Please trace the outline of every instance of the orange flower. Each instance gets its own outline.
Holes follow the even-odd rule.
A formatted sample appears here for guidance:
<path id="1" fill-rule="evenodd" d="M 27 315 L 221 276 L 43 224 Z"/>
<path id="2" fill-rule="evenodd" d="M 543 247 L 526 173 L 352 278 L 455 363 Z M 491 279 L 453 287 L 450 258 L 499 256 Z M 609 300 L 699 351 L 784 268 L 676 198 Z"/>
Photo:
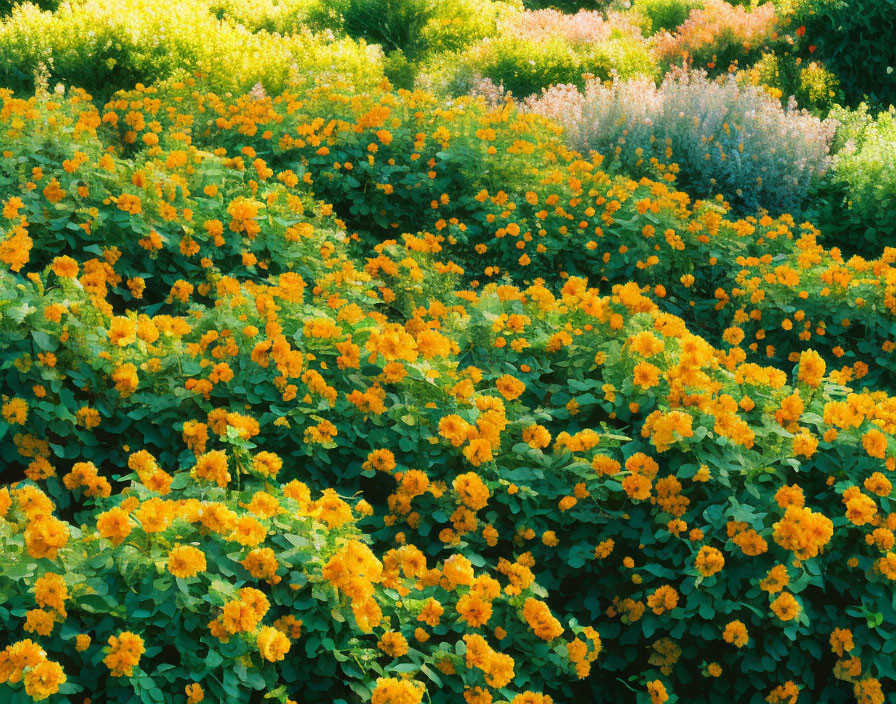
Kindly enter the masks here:
<path id="1" fill-rule="evenodd" d="M 53 259 L 51 266 L 53 272 L 61 278 L 68 278 L 73 279 L 77 277 L 79 269 L 78 264 L 74 259 L 68 256 L 60 256 Z"/>
<path id="2" fill-rule="evenodd" d="M 517 398 L 524 392 L 526 387 L 523 382 L 510 375 L 505 374 L 496 381 L 496 386 L 500 394 L 508 400 L 513 400 Z"/>
<path id="3" fill-rule="evenodd" d="M 747 629 L 744 623 L 738 620 L 736 620 L 727 624 L 723 632 L 723 640 L 734 645 L 738 648 L 745 646 L 749 641 Z"/>
<path id="4" fill-rule="evenodd" d="M 715 548 L 708 546 L 702 546 L 699 551 L 696 560 L 695 565 L 700 574 L 706 577 L 711 576 L 722 570 L 725 564 L 725 559 L 721 552 Z"/>
<path id="5" fill-rule="evenodd" d="M 792 620 L 798 616 L 801 610 L 800 605 L 790 592 L 784 592 L 771 603 L 770 608 L 781 621 L 788 621 Z"/>
<path id="6" fill-rule="evenodd" d="M 170 573 L 177 578 L 191 578 L 206 570 L 206 561 L 205 554 L 200 550 L 191 546 L 177 546 L 169 552 L 167 565 Z"/>

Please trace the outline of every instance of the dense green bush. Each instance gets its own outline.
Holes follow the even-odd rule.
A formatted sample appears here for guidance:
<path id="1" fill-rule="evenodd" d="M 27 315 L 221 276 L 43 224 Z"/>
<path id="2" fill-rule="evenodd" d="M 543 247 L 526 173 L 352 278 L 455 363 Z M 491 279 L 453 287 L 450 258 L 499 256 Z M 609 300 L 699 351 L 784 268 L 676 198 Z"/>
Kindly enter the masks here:
<path id="1" fill-rule="evenodd" d="M 517 0 L 504 1 L 482 0 L 456 0 L 449 3 L 438 3 L 436 15 L 423 27 L 421 40 L 430 54 L 444 52 L 461 51 L 481 39 L 497 34 L 500 24 L 508 18 L 520 12 L 521 7 Z"/>
<path id="2" fill-rule="evenodd" d="M 15 6 L 25 2 L 29 2 L 46 11 L 53 11 L 57 9 L 62 0 L 0 0 L 0 17 L 10 14 Z"/>
<path id="3" fill-rule="evenodd" d="M 800 30 L 801 38 L 799 45 L 800 54 L 805 60 L 818 59 L 837 75 L 849 104 L 855 106 L 867 97 L 885 108 L 896 101 L 896 42 L 892 41 L 896 33 L 896 0 L 792 0 L 793 13 L 790 17 L 790 31 Z"/>
<path id="4" fill-rule="evenodd" d="M 619 37 L 585 49 L 575 47 L 561 40 L 549 42 L 537 39 L 527 40 L 506 36 L 491 40 L 487 40 L 461 58 L 463 69 L 468 76 L 482 76 L 503 87 L 517 97 L 525 97 L 557 84 L 570 84 L 583 87 L 588 75 L 604 80 L 609 79 L 614 73 L 623 78 L 641 74 L 652 75 L 655 69 L 642 45 L 625 37 Z"/>
<path id="5" fill-rule="evenodd" d="M 688 18 L 692 10 L 702 8 L 704 4 L 703 0 L 636 0 L 633 4 L 633 9 L 644 16 L 648 23 L 648 31 L 652 34 L 664 31 L 673 31 Z"/>
<path id="6" fill-rule="evenodd" d="M 827 245 L 840 247 L 847 252 L 873 257 L 887 247 L 896 246 L 896 109 L 873 115 L 865 104 L 853 111 L 840 107 L 830 114 L 839 123 L 834 142 L 835 155 L 831 171 L 820 189 L 813 195 L 812 204 Z"/>
<path id="7" fill-rule="evenodd" d="M 368 42 L 381 45 L 386 52 L 400 50 L 413 59 L 424 49 L 423 30 L 438 13 L 438 4 L 436 0 L 334 0 L 320 6 L 323 11 L 335 13 L 338 18 L 339 27 L 350 36 L 364 39 Z"/>
<path id="8" fill-rule="evenodd" d="M 319 0 L 207 0 L 210 13 L 219 19 L 228 19 L 235 23 L 242 25 L 254 32 L 261 30 L 283 34 L 292 34 L 300 31 L 304 25 L 315 25 L 315 29 L 326 29 L 336 22 L 335 15 L 329 19 Z"/>

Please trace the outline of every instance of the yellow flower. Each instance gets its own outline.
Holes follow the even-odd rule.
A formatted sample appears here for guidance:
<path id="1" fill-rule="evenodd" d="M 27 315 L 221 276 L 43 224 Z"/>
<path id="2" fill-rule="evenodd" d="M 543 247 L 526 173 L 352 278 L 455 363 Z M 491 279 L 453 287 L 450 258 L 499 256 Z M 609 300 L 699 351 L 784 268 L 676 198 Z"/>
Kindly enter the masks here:
<path id="1" fill-rule="evenodd" d="M 24 679 L 25 692 L 36 701 L 43 700 L 58 692 L 60 685 L 64 684 L 67 679 L 62 667 L 58 663 L 45 659 L 35 665 L 25 674 Z"/>
<path id="2" fill-rule="evenodd" d="M 185 686 L 185 693 L 187 696 L 187 704 L 197 704 L 204 700 L 204 692 L 201 686 L 197 683 L 193 683 Z"/>
<path id="3" fill-rule="evenodd" d="M 35 600 L 38 606 L 52 609 L 58 612 L 64 618 L 66 615 L 65 602 L 68 598 L 68 590 L 63 578 L 60 576 L 51 572 L 47 572 L 36 581 L 34 586 L 35 596 Z"/>
<path id="4" fill-rule="evenodd" d="M 101 536 L 109 540 L 115 545 L 119 545 L 131 532 L 133 527 L 130 521 L 128 512 L 118 507 L 109 510 L 98 515 L 97 520 L 97 529 Z"/>
<path id="5" fill-rule="evenodd" d="M 642 389 L 646 389 L 659 385 L 659 379 L 660 369 L 651 363 L 645 362 L 640 362 L 634 367 L 633 378 L 633 383 Z"/>
<path id="6" fill-rule="evenodd" d="M 42 636 L 50 636 L 55 625 L 55 619 L 54 614 L 40 609 L 31 609 L 26 614 L 26 622 L 24 626 L 25 631 L 31 633 L 36 633 Z"/>
<path id="7" fill-rule="evenodd" d="M 546 641 L 551 641 L 558 637 L 562 634 L 564 629 L 557 619 L 553 617 L 548 606 L 543 602 L 530 597 L 526 599 L 524 604 L 523 615 L 529 625 L 538 637 Z"/>
<path id="8" fill-rule="evenodd" d="M 660 615 L 677 607 L 679 598 L 678 592 L 671 585 L 663 585 L 654 591 L 647 599 L 647 605 L 656 615 Z"/>
<path id="9" fill-rule="evenodd" d="M 455 478 L 452 485 L 454 489 L 464 504 L 475 511 L 485 507 L 491 494 L 488 488 L 482 481 L 478 475 L 472 472 L 459 475 Z"/>
<path id="10" fill-rule="evenodd" d="M 723 640 L 734 645 L 738 648 L 741 648 L 749 642 L 749 636 L 745 624 L 738 619 L 727 624 L 723 632 Z"/>
<path id="11" fill-rule="evenodd" d="M 651 704 L 664 704 L 669 698 L 664 684 L 659 680 L 653 680 L 646 685 L 651 699 Z"/>
<path id="12" fill-rule="evenodd" d="M 788 621 L 792 620 L 798 616 L 801 610 L 801 606 L 790 592 L 784 592 L 771 603 L 770 608 L 781 621 Z"/>
<path id="13" fill-rule="evenodd" d="M 496 386 L 500 394 L 508 400 L 513 400 L 517 398 L 524 392 L 526 387 L 523 382 L 510 375 L 505 374 L 496 381 Z"/>
<path id="14" fill-rule="evenodd" d="M 409 648 L 408 642 L 401 633 L 389 631 L 383 634 L 378 643 L 378 648 L 391 657 L 395 658 L 400 657 L 408 652 Z"/>
<path id="15" fill-rule="evenodd" d="M 818 387 L 826 371 L 826 364 L 819 354 L 811 350 L 800 353 L 799 361 L 798 380 L 804 382 L 813 388 Z"/>
<path id="16" fill-rule="evenodd" d="M 24 425 L 27 419 L 29 407 L 26 401 L 20 398 L 13 398 L 2 405 L 1 413 L 4 419 L 8 423 L 14 425 Z"/>
<path id="17" fill-rule="evenodd" d="M 478 594 L 472 592 L 468 592 L 459 599 L 456 608 L 457 612 L 461 617 L 470 627 L 475 628 L 481 627 L 487 623 L 491 617 L 492 613 L 492 604 L 488 601 L 484 599 Z"/>
<path id="18" fill-rule="evenodd" d="M 864 434 L 862 438 L 862 445 L 869 456 L 881 459 L 885 459 L 888 446 L 887 438 L 883 433 L 876 429 L 871 429 Z"/>
<path id="19" fill-rule="evenodd" d="M 424 684 L 416 681 L 393 678 L 379 678 L 371 697 L 371 704 L 420 704 L 425 692 Z"/>
<path id="20" fill-rule="evenodd" d="M 256 640 L 259 651 L 263 659 L 271 662 L 275 662 L 283 660 L 291 645 L 287 636 L 275 627 L 266 626 L 261 628 Z"/>
<path id="21" fill-rule="evenodd" d="M 225 452 L 220 450 L 215 450 L 199 456 L 197 459 L 196 465 L 191 472 L 193 476 L 213 482 L 222 488 L 228 485 L 231 478 L 228 468 L 227 456 Z"/>
<path id="22" fill-rule="evenodd" d="M 167 566 L 170 573 L 177 578 L 189 578 L 194 577 L 201 572 L 204 572 L 207 568 L 205 555 L 203 551 L 191 546 L 185 546 L 181 545 L 174 548 L 169 553 Z"/>
<path id="23" fill-rule="evenodd" d="M 725 562 L 724 557 L 718 549 L 707 546 L 702 546 L 698 553 L 695 564 L 697 569 L 705 578 L 715 574 L 723 569 Z"/>
<path id="24" fill-rule="evenodd" d="M 138 635 L 124 630 L 117 636 L 110 636 L 108 642 L 109 648 L 103 662 L 109 668 L 111 676 L 116 677 L 125 676 L 130 678 L 133 674 L 133 668 L 137 666 L 142 655 L 145 651 L 143 639 Z"/>

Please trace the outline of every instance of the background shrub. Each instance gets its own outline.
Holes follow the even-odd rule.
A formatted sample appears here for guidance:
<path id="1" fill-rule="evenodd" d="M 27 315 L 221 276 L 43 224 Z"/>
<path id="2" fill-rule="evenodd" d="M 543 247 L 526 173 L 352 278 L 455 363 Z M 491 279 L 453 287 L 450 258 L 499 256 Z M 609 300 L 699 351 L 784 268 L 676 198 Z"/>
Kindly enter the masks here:
<path id="1" fill-rule="evenodd" d="M 427 85 L 435 85 L 454 93 L 466 93 L 483 77 L 519 97 L 526 97 L 558 82 L 583 86 L 587 74 L 606 80 L 615 75 L 622 78 L 638 75 L 655 75 L 656 67 L 638 28 L 630 19 L 614 14 L 608 19 L 598 13 L 582 11 L 574 15 L 564 15 L 552 9 L 506 16 L 499 26 L 497 36 L 486 38 L 454 57 L 435 57 L 425 70 Z"/>
<path id="2" fill-rule="evenodd" d="M 31 4 L 35 5 L 45 11 L 55 11 L 58 7 L 60 3 L 60 0 L 30 0 Z M 0 17 L 7 15 L 12 12 L 13 8 L 17 5 L 22 4 L 21 0 L 0 0 Z"/>
<path id="3" fill-rule="evenodd" d="M 783 108 L 760 89 L 739 86 L 732 80 L 714 83 L 700 73 L 675 73 L 668 75 L 659 88 L 644 79 L 607 86 L 591 81 L 583 93 L 557 86 L 527 105 L 533 110 L 564 125 L 570 146 L 585 153 L 592 150 L 616 160 L 628 173 L 645 173 L 653 163 L 676 163 L 679 183 L 698 198 L 720 193 L 738 208 L 749 210 L 764 208 L 781 213 L 803 204 L 815 179 L 826 172 L 833 126 L 794 108 Z"/>
<path id="4" fill-rule="evenodd" d="M 237 24 L 241 24 L 253 32 L 261 30 L 283 34 L 292 34 L 300 31 L 306 25 L 314 23 L 314 19 L 326 16 L 318 0 L 208 0 L 208 11 L 218 19 L 228 19 Z M 316 29 L 325 29 L 336 22 L 335 15 L 333 19 L 315 26 Z"/>
<path id="5" fill-rule="evenodd" d="M 672 32 L 687 20 L 692 10 L 701 9 L 704 5 L 703 0 L 637 0 L 633 5 L 633 10 L 641 14 L 646 18 L 648 33 L 653 34 L 665 31 Z"/>
<path id="6" fill-rule="evenodd" d="M 382 77 L 377 52 L 348 40 L 337 41 L 305 31 L 285 37 L 263 31 L 253 32 L 243 26 L 213 17 L 204 3 L 197 1 L 160 6 L 148 0 L 126 0 L 115 5 L 95 0 L 66 5 L 55 13 L 46 13 L 31 5 L 21 5 L 0 24 L 0 84 L 22 92 L 33 89 L 34 73 L 42 66 L 48 69 L 50 82 L 63 81 L 106 97 L 120 87 L 156 81 L 176 75 L 202 75 L 222 89 L 247 90 L 259 82 L 270 90 L 281 89 L 292 73 L 343 74 L 363 85 Z"/>
<path id="7" fill-rule="evenodd" d="M 694 10 L 688 17 L 673 33 L 667 32 L 657 35 L 654 41 L 655 51 L 660 61 L 667 65 L 687 65 L 706 70 L 714 75 L 727 72 L 732 64 L 742 66 L 748 65 L 760 55 L 763 47 L 771 38 L 776 26 L 776 16 L 774 4 L 768 3 L 747 9 L 719 0 L 707 0 L 703 8 Z"/>
<path id="8" fill-rule="evenodd" d="M 878 254 L 886 247 L 896 246 L 896 155 L 896 113 L 894 109 L 873 115 L 864 104 L 852 112 L 845 108 L 834 109 L 830 116 L 839 122 L 834 139 L 835 154 L 831 170 L 822 186 L 814 195 L 812 203 L 827 244 L 840 247 L 845 251 L 866 256 Z"/>
<path id="9" fill-rule="evenodd" d="M 768 89 L 769 93 L 786 104 L 794 97 L 799 106 L 823 117 L 844 97 L 838 77 L 821 64 L 814 61 L 807 63 L 795 56 L 783 56 L 768 51 L 751 67 L 740 75 L 743 81 L 753 85 L 761 85 Z"/>
<path id="10" fill-rule="evenodd" d="M 483 38 L 495 35 L 501 22 L 506 18 L 517 14 L 521 8 L 516 2 L 494 2 L 490 0 L 459 0 L 455 3 L 438 3 L 436 15 L 423 27 L 421 40 L 425 45 L 428 52 L 432 54 L 461 50 Z"/>
<path id="11" fill-rule="evenodd" d="M 371 43 L 381 45 L 386 52 L 400 50 L 410 58 L 416 57 L 423 49 L 423 29 L 437 14 L 437 3 L 433 0 L 338 0 L 319 7 L 326 12 L 333 12 L 337 14 L 339 27 L 350 36 L 362 38 Z"/>
<path id="12" fill-rule="evenodd" d="M 837 75 L 849 105 L 854 106 L 867 98 L 885 108 L 896 102 L 896 47 L 890 39 L 896 34 L 896 0 L 793 0 L 789 30 L 794 31 L 802 27 L 805 31 L 799 43 L 800 54 L 806 60 L 820 60 Z"/>

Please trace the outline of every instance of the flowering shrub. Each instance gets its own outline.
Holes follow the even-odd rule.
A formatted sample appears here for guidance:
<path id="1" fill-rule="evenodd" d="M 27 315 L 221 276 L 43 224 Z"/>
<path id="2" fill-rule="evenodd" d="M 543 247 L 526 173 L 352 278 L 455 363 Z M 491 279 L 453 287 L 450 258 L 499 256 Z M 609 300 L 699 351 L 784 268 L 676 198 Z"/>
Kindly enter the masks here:
<path id="1" fill-rule="evenodd" d="M 775 6 L 770 2 L 748 9 L 719 0 L 707 0 L 703 8 L 694 10 L 688 17 L 673 33 L 667 32 L 657 35 L 654 39 L 654 49 L 661 62 L 674 65 L 691 65 L 714 73 L 727 71 L 732 64 L 749 65 L 759 54 L 766 42 L 772 38 L 776 25 Z"/>
<path id="2" fill-rule="evenodd" d="M 739 74 L 738 79 L 753 85 L 761 85 L 774 97 L 781 99 L 783 104 L 787 104 L 793 95 L 798 105 L 817 114 L 826 115 L 843 98 L 839 78 L 817 61 L 803 62 L 800 57 L 782 56 L 768 51 L 749 69 Z"/>
<path id="3" fill-rule="evenodd" d="M 757 89 L 739 86 L 731 80 L 721 83 L 710 81 L 702 73 L 670 73 L 659 88 L 644 79 L 607 85 L 591 81 L 582 93 L 560 85 L 548 90 L 537 100 L 528 102 L 527 108 L 563 124 L 570 146 L 586 154 L 590 149 L 613 158 L 627 173 L 647 173 L 652 162 L 676 163 L 679 183 L 688 191 L 704 198 L 720 192 L 736 206 L 752 212 L 762 207 L 779 213 L 798 208 L 804 203 L 814 180 L 826 172 L 833 126 L 791 106 L 784 108 Z"/>
<path id="4" fill-rule="evenodd" d="M 552 9 L 540 11 L 509 14 L 501 22 L 495 35 L 484 39 L 449 60 L 442 56 L 434 57 L 426 69 L 425 81 L 454 93 L 463 93 L 469 90 L 477 78 L 486 78 L 520 97 L 524 97 L 556 83 L 583 85 L 585 74 L 606 79 L 615 74 L 623 78 L 642 74 L 653 75 L 656 70 L 645 42 L 636 26 L 628 19 L 614 13 L 608 20 L 596 12 L 581 11 L 573 15 L 566 15 Z"/>
<path id="5" fill-rule="evenodd" d="M 498 583 L 457 554 L 440 569 L 410 544 L 376 556 L 364 542 L 351 507 L 330 489 L 313 502 L 305 484 L 243 479 L 240 491 L 213 487 L 184 470 L 167 474 L 147 452 L 132 453 L 133 483 L 118 496 L 94 492 L 97 468 L 87 463 L 75 464 L 70 478 L 86 465 L 91 475 L 68 483 L 91 505 L 80 514 L 90 527 L 86 531 L 55 517 L 53 503 L 34 482 L 2 490 L 4 562 L 0 577 L 6 608 L 2 620 L 5 633 L 21 633 L 0 652 L 1 672 L 7 701 L 57 700 L 80 693 L 95 701 L 173 701 L 234 701 L 260 689 L 276 701 L 327 694 L 345 700 L 381 701 L 385 691 L 431 692 L 438 701 L 454 689 L 442 678 L 452 670 L 479 683 L 483 675 L 431 636 L 456 632 L 458 644 L 467 624 L 458 618 L 472 599 L 506 627 L 505 643 L 529 628 L 512 604 L 544 603 L 531 596 L 503 597 Z M 503 686 L 526 666 L 505 656 L 504 671 L 487 670 L 494 686 Z M 418 674 L 424 681 L 403 679 L 408 672 Z M 493 667 L 489 658 L 476 667 Z M 147 479 L 164 475 L 164 483 Z"/>
<path id="6" fill-rule="evenodd" d="M 62 81 L 107 95 L 116 89 L 166 78 L 178 73 L 201 74 L 222 90 L 247 90 L 259 82 L 272 90 L 280 90 L 292 73 L 335 73 L 349 76 L 361 86 L 382 76 L 376 51 L 347 40 L 335 41 L 305 31 L 289 36 L 272 35 L 262 30 L 255 32 L 212 16 L 202 0 L 160 6 L 147 0 L 128 0 L 114 5 L 96 0 L 61 5 L 56 13 L 46 13 L 29 4 L 20 5 L 0 23 L 0 86 L 27 91 L 33 88 L 33 74 L 41 68 L 47 70 L 52 81 Z"/>
<path id="7" fill-rule="evenodd" d="M 656 165 L 661 182 L 613 177 L 601 168 L 600 156 L 586 162 L 562 144 L 555 127 L 506 105 L 491 113 L 472 101 L 459 101 L 446 110 L 432 95 L 381 90 L 359 94 L 345 85 L 305 92 L 301 101 L 291 92 L 277 98 L 243 96 L 228 102 L 183 86 L 167 94 L 192 116 L 196 136 L 213 135 L 213 143 L 237 155 L 246 145 L 270 158 L 271 167 L 288 169 L 301 162 L 316 193 L 328 200 L 350 228 L 382 240 L 406 230 L 428 233 L 444 246 L 451 244 L 472 285 L 503 275 L 525 280 L 579 275 L 621 284 L 634 278 L 654 288 L 667 310 L 683 315 L 706 332 L 741 347 L 744 353 L 784 365 L 809 346 L 820 351 L 841 377 L 864 385 L 891 384 L 893 314 L 892 253 L 886 252 L 880 260 L 844 259 L 838 251 L 819 247 L 816 230 L 807 224 L 798 227 L 792 218 L 750 217 L 739 221 L 720 202 L 696 202 L 661 181 L 673 182 L 675 166 Z M 183 119 L 161 112 L 151 93 L 136 92 L 129 99 L 143 101 L 149 116 L 164 126 L 158 139 L 180 145 Z M 125 102 L 114 108 L 123 139 L 134 147 L 146 144 L 143 135 L 127 126 Z M 655 222 L 642 222 L 648 209 Z"/>
<path id="8" fill-rule="evenodd" d="M 404 540 L 374 555 L 354 522 L 374 509 L 357 497 L 360 457 L 342 499 L 325 479 L 313 493 L 296 476 L 316 484 L 324 478 L 339 425 L 320 417 L 334 389 L 311 365 L 311 348 L 295 347 L 297 329 L 280 335 L 265 312 L 285 305 L 283 322 L 341 350 L 331 370 L 351 369 L 361 348 L 332 336 L 338 326 L 375 315 L 370 276 L 344 256 L 342 226 L 302 192 L 306 184 L 292 172 L 269 173 L 262 160 L 254 160 L 250 177 L 235 163 L 180 142 L 183 149 L 148 148 L 145 161 L 122 160 L 104 149 L 111 144 L 82 93 L 63 103 L 6 100 L 7 109 L 35 110 L 46 127 L 15 143 L 24 150 L 51 136 L 75 154 L 57 169 L 27 172 L 39 190 L 20 184 L 28 206 L 4 197 L 4 219 L 14 219 L 13 209 L 36 207 L 25 239 L 9 240 L 30 267 L 45 259 L 46 286 L 15 262 L 0 273 L 2 365 L 16 364 L 2 382 L 2 433 L 10 438 L 3 466 L 26 465 L 27 482 L 0 491 L 0 537 L 6 554 L 19 556 L 0 565 L 4 632 L 25 631 L 0 657 L 1 680 L 18 694 L 37 700 L 82 692 L 95 701 L 120 701 L 133 696 L 161 702 L 186 693 L 193 701 L 242 699 L 255 689 L 287 702 L 287 695 L 387 702 L 404 695 L 422 698 L 428 681 L 433 701 L 454 701 L 463 689 L 494 687 L 512 699 L 511 680 L 532 690 L 596 659 L 601 644 L 595 631 L 567 622 L 549 640 L 532 634 L 531 605 L 545 619 L 544 593 L 523 561 L 504 568 L 509 586 L 484 573 L 482 556 L 446 553 L 444 567 Z M 270 427 L 278 436 L 299 438 L 298 457 L 273 442 L 260 449 L 263 411 L 294 400 L 295 383 L 307 384 L 310 425 L 296 437 L 285 414 Z M 212 409 L 224 387 L 257 388 L 262 378 L 275 380 L 252 413 Z M 346 402 L 363 413 L 382 412 L 379 382 Z M 470 480 L 452 490 L 481 510 L 483 486 Z M 73 245 L 57 226 L 62 218 L 72 224 L 85 216 Z M 401 487 L 427 489 L 426 475 L 407 472 Z M 436 274 L 418 293 L 445 286 L 447 274 Z M 277 282 L 268 293 L 256 287 L 257 272 Z M 54 224 L 42 219 L 40 198 L 55 211 Z M 326 313 L 338 299 L 345 308 L 340 322 Z M 511 657 L 515 631 L 530 644 Z M 324 288 L 305 303 L 306 280 Z M 200 641 L 173 667 L 173 652 Z M 567 654 L 567 638 L 578 635 L 574 661 Z M 301 648 L 307 658 L 284 658 L 291 648 Z M 146 373 L 158 375 L 151 386 L 140 389 Z M 496 631 L 470 632 L 491 620 Z M 428 378 L 412 371 L 409 386 Z M 125 232 L 114 243 L 108 236 L 117 227 Z M 254 368 L 255 382 L 236 376 Z M 225 325 L 241 336 L 237 348 Z M 51 338 L 40 328 L 59 324 Z M 389 359 L 389 338 L 380 343 Z M 539 672 L 557 666 L 558 676 Z"/>
<path id="9" fill-rule="evenodd" d="M 261 30 L 283 34 L 292 34 L 301 30 L 304 25 L 313 24 L 318 15 L 325 15 L 317 0 L 298 0 L 286 3 L 275 0 L 208 0 L 209 13 L 220 19 L 227 19 L 244 26 L 253 32 Z"/>
<path id="10" fill-rule="evenodd" d="M 444 52 L 460 51 L 476 41 L 496 34 L 502 18 L 517 13 L 519 9 L 518 5 L 512 2 L 498 2 L 491 0 L 459 0 L 455 2 L 438 4 L 436 14 L 421 31 L 423 41 L 428 52 L 437 54 Z"/>
<path id="11" fill-rule="evenodd" d="M 99 111 L 83 94 L 22 100 L 3 94 L 0 194 L 4 223 L 0 259 L 0 458 L 26 479 L 0 491 L 0 541 L 18 560 L 0 562 L 4 634 L 0 680 L 22 702 L 82 693 L 95 701 L 245 700 L 253 690 L 285 703 L 291 697 L 375 702 L 545 702 L 630 697 L 662 702 L 697 691 L 716 701 L 883 700 L 892 679 L 894 549 L 891 475 L 896 465 L 896 401 L 884 392 L 847 388 L 853 377 L 802 346 L 801 326 L 823 309 L 831 321 L 867 290 L 884 299 L 894 260 L 842 262 L 789 218 L 732 220 L 719 203 L 694 203 L 664 183 L 613 177 L 565 148 L 549 124 L 506 107 L 491 113 L 468 101 L 446 109 L 424 94 L 326 89 L 229 97 L 174 83 L 117 96 Z M 780 368 L 748 361 L 748 328 L 778 311 L 792 317 Z M 481 243 L 492 261 L 530 282 L 475 284 L 463 268 Z M 669 310 L 691 311 L 695 322 L 735 319 L 717 349 Z M 350 224 L 367 220 L 378 235 L 417 223 L 421 230 L 373 244 Z M 576 263 L 603 291 L 581 277 L 556 274 Z M 787 313 L 796 300 L 810 316 Z M 39 167 L 21 155 L 43 153 Z"/>

